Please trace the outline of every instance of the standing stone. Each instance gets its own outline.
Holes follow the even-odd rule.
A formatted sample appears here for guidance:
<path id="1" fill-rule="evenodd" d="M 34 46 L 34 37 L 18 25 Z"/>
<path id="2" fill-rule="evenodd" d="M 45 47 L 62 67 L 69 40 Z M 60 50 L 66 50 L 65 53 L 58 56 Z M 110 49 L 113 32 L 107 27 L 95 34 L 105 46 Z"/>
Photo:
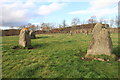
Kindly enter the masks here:
<path id="1" fill-rule="evenodd" d="M 35 33 L 36 35 L 35 31 L 31 30 L 29 34 L 31 37 L 31 39 L 35 39 L 36 38 Z"/>
<path id="2" fill-rule="evenodd" d="M 73 31 L 70 31 L 70 35 L 72 36 L 73 35 Z"/>
<path id="3" fill-rule="evenodd" d="M 106 27 L 99 23 L 97 23 L 93 29 L 92 34 L 93 34 L 92 38 L 92 42 L 89 48 L 85 57 L 89 56 L 90 55 L 103 55 L 101 54 L 106 55 L 111 55 L 112 49 L 112 42 L 110 36 L 110 34 L 106 28 Z"/>
<path id="4" fill-rule="evenodd" d="M 19 39 L 19 45 L 21 45 L 23 47 L 30 47 L 31 45 L 31 39 L 29 34 L 29 30 L 27 28 L 23 28 L 20 32 Z"/>

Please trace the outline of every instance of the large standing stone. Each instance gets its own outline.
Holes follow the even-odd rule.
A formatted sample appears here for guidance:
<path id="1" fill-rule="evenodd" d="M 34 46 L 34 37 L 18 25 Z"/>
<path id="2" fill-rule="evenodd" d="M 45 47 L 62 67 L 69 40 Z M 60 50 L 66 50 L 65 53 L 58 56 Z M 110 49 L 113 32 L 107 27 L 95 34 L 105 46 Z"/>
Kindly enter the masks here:
<path id="1" fill-rule="evenodd" d="M 35 39 L 36 38 L 35 33 L 36 35 L 35 31 L 31 30 L 29 34 L 31 37 L 31 39 Z"/>
<path id="2" fill-rule="evenodd" d="M 30 47 L 31 45 L 31 39 L 29 34 L 29 30 L 27 28 L 23 28 L 20 32 L 19 39 L 19 45 L 21 45 L 23 47 Z"/>
<path id="3" fill-rule="evenodd" d="M 92 34 L 93 32 L 92 41 L 92 42 L 89 48 L 85 57 L 89 56 L 90 55 L 103 55 L 101 54 L 106 55 L 111 55 L 112 49 L 112 41 L 111 40 L 109 31 L 106 29 L 106 27 L 99 23 L 97 23 L 93 29 Z"/>

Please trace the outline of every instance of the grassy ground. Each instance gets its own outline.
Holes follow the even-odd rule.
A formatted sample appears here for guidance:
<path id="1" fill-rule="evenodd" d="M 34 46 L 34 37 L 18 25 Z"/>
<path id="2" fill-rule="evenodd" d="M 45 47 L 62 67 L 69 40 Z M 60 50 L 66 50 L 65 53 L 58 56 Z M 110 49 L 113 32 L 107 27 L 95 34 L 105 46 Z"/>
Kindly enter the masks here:
<path id="1" fill-rule="evenodd" d="M 41 35 L 37 35 L 38 38 L 36 39 L 32 39 L 32 47 L 33 45 L 34 49 L 28 49 L 30 50 L 25 49 L 21 49 L 15 50 L 11 49 L 10 47 L 14 45 L 18 45 L 18 36 L 6 36 L 2 37 L 3 42 L 1 43 L 3 47 L 2 48 L 3 57 L 2 58 L 2 72 L 3 78 L 61 78 L 59 77 L 66 78 L 118 78 L 118 62 L 114 61 L 105 62 L 97 61 L 87 61 L 81 60 L 81 56 L 82 58 L 86 53 L 88 47 L 90 43 L 91 37 L 91 35 L 80 34 L 76 34 L 72 36 L 71 36 L 67 34 L 52 34 L 46 35 L 48 34 L 43 34 Z M 116 34 L 111 34 L 112 39 L 113 43 L 113 48 L 114 46 L 113 52 L 117 54 L 120 53 L 117 51 L 118 41 L 118 35 Z"/>

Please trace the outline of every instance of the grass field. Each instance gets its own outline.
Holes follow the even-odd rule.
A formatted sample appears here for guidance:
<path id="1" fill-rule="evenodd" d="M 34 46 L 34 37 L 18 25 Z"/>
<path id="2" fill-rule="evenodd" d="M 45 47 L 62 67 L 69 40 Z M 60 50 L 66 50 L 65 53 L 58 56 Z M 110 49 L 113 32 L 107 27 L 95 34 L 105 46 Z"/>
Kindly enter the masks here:
<path id="1" fill-rule="evenodd" d="M 16 50 L 9 48 L 14 45 L 18 45 L 18 36 L 6 36 L 2 37 L 2 41 L 4 41 L 1 43 L 2 47 L 2 77 L 5 78 L 118 78 L 118 62 L 116 61 L 112 61 L 106 62 L 91 60 L 93 61 L 86 61 L 81 59 L 86 53 L 88 47 L 89 47 L 91 39 L 91 35 L 79 34 L 75 34 L 72 36 L 71 36 L 68 34 L 40 34 L 42 35 L 37 35 L 37 39 L 32 39 L 32 47 L 33 45 L 34 49 L 28 49 L 30 50 L 24 49 L 18 49 Z M 117 47 L 118 45 L 118 34 L 116 33 L 112 34 L 111 33 L 111 37 L 113 42 L 113 53 L 117 54 L 117 56 L 119 52 Z"/>

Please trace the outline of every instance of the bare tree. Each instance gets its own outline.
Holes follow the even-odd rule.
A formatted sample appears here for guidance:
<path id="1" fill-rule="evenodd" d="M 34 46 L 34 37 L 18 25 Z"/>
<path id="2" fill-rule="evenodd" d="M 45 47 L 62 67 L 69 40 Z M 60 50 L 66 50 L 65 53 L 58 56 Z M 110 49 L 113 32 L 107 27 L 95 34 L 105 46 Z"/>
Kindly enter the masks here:
<path id="1" fill-rule="evenodd" d="M 83 20 L 81 24 L 85 24 L 85 20 Z"/>
<path id="2" fill-rule="evenodd" d="M 104 19 L 102 18 L 100 18 L 99 21 L 102 25 L 104 21 Z"/>
<path id="3" fill-rule="evenodd" d="M 90 17 L 92 18 L 88 19 L 88 23 L 91 24 L 92 24 L 97 22 L 96 17 L 97 16 L 92 16 Z"/>
<path id="4" fill-rule="evenodd" d="M 80 21 L 79 18 L 75 17 L 77 18 L 73 18 L 71 23 L 73 27 L 76 27 L 79 23 L 80 25 Z"/>
<path id="5" fill-rule="evenodd" d="M 37 25 L 36 28 L 38 31 L 40 29 L 40 25 Z"/>
<path id="6" fill-rule="evenodd" d="M 54 28 L 54 25 L 51 23 L 42 23 L 41 26 L 42 30 L 45 31 L 49 31 Z"/>
<path id="7" fill-rule="evenodd" d="M 28 27 L 32 25 L 33 24 L 29 23 L 27 25 Z"/>
<path id="8" fill-rule="evenodd" d="M 62 28 L 62 25 L 61 24 L 57 25 L 60 27 L 58 28 Z"/>
<path id="9" fill-rule="evenodd" d="M 118 27 L 120 27 L 120 16 L 118 16 Z M 120 3 L 120 2 L 119 1 L 119 3 Z"/>
<path id="10" fill-rule="evenodd" d="M 37 27 L 34 25 L 32 25 L 28 27 L 30 30 L 35 31 L 37 30 Z"/>
<path id="11" fill-rule="evenodd" d="M 112 18 L 110 21 L 110 27 L 112 27 L 114 23 L 114 20 Z"/>
<path id="12" fill-rule="evenodd" d="M 115 21 L 115 25 L 118 27 L 120 27 L 120 17 L 116 16 Z"/>
<path id="13" fill-rule="evenodd" d="M 48 23 L 48 27 L 50 28 L 51 31 L 53 29 L 55 25 L 52 23 Z"/>
<path id="14" fill-rule="evenodd" d="M 109 20 L 105 19 L 103 20 L 104 24 L 107 24 L 109 22 L 107 21 Z"/>
<path id="15" fill-rule="evenodd" d="M 18 27 L 20 28 L 18 29 L 26 28 L 26 25 L 22 25 Z"/>

